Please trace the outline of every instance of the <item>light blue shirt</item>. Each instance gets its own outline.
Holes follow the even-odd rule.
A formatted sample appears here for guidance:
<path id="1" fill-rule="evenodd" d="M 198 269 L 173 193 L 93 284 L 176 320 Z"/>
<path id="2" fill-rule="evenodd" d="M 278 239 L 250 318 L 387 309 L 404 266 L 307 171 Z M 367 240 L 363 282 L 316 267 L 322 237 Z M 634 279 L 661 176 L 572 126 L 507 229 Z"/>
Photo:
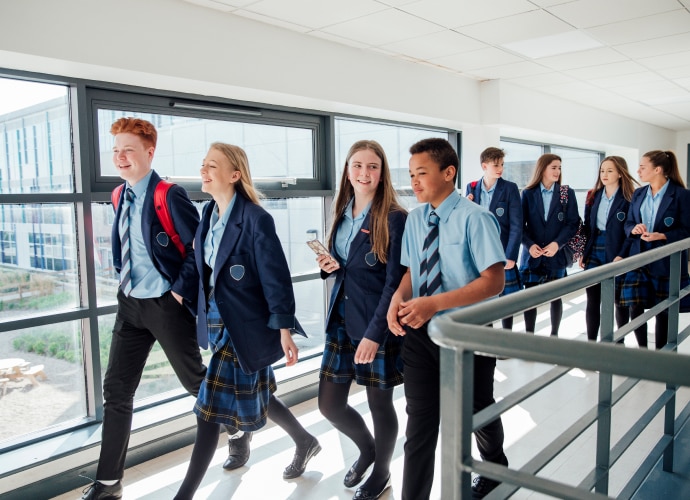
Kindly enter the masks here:
<path id="1" fill-rule="evenodd" d="M 652 195 L 651 187 L 647 186 L 647 191 L 643 202 L 640 211 L 642 222 L 646 227 L 648 232 L 654 232 L 654 222 L 662 199 L 669 185 L 669 181 L 667 180 L 660 190 L 654 195 Z M 689 207 L 685 207 L 687 210 Z"/>
<path id="2" fill-rule="evenodd" d="M 454 190 L 434 211 L 439 217 L 439 262 L 441 277 L 441 285 L 436 293 L 441 293 L 460 288 L 475 280 L 484 270 L 497 263 L 505 263 L 505 256 L 499 234 L 499 225 L 492 213 L 461 196 Z M 423 249 L 424 241 L 429 230 L 428 221 L 431 206 L 427 203 L 413 210 L 408 216 L 402 240 L 401 257 L 401 264 L 410 268 L 413 296 L 418 298 L 421 281 L 419 273 L 420 263 L 424 255 Z M 436 314 L 451 311 L 447 310 Z"/>
<path id="3" fill-rule="evenodd" d="M 611 206 L 617 192 L 619 188 L 618 187 L 611 196 L 612 197 L 607 197 L 605 188 L 601 190 L 601 200 L 598 208 L 597 215 L 596 223 L 597 227 L 600 231 L 605 231 Z"/>
<path id="4" fill-rule="evenodd" d="M 495 190 L 497 184 L 497 180 L 487 192 L 483 177 L 480 182 L 481 182 L 481 187 L 480 206 L 488 210 L 490 206 Z"/>
<path id="5" fill-rule="evenodd" d="M 209 230 L 204 241 L 203 255 L 205 263 L 212 269 L 209 286 L 215 282 L 215 264 L 220 243 L 226 228 L 229 217 L 234 207 L 237 196 L 235 192 L 230 202 L 222 217 L 219 216 L 219 209 L 216 203 L 210 217 Z"/>
<path id="6" fill-rule="evenodd" d="M 130 296 L 137 298 L 156 298 L 161 296 L 171 289 L 171 284 L 155 267 L 147 251 L 142 232 L 142 216 L 145 197 L 152 173 L 151 171 L 133 187 L 126 183 L 126 188 L 131 188 L 135 197 L 129 210 L 130 222 L 130 240 L 131 278 L 132 288 Z M 120 237 L 123 237 L 122 228 L 120 228 Z M 157 245 L 155 239 L 152 244 Z M 156 238 L 157 234 L 152 236 Z"/>
<path id="7" fill-rule="evenodd" d="M 541 193 L 544 210 L 544 218 L 546 222 L 548 215 L 553 196 L 553 190 L 555 183 L 548 189 L 544 187 L 543 183 L 540 183 Z"/>
<path id="8" fill-rule="evenodd" d="M 344 212 L 344 216 L 340 223 L 336 233 L 335 244 L 335 248 L 338 257 L 342 260 L 341 264 L 346 263 L 349 253 L 349 249 L 352 241 L 359 232 L 366 216 L 369 211 L 371 203 L 368 204 L 357 217 L 353 218 L 352 214 L 352 210 L 354 199 L 351 199 Z"/>

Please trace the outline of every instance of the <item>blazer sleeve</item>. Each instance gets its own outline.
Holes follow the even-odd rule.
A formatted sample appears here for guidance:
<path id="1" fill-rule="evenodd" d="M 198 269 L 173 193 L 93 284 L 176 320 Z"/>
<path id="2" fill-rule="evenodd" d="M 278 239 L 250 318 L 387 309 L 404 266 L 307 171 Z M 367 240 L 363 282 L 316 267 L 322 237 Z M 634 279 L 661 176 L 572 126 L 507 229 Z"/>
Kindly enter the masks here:
<path id="1" fill-rule="evenodd" d="M 584 230 L 588 240 L 592 233 L 591 215 L 592 209 L 593 204 L 587 203 L 586 202 L 584 211 L 583 230 Z M 591 196 L 595 196 L 592 191 L 588 191 L 586 199 L 589 200 Z"/>
<path id="2" fill-rule="evenodd" d="M 184 188 L 174 184 L 167 193 L 169 206 L 174 227 L 186 249 L 186 256 L 182 264 L 177 278 L 171 287 L 173 291 L 181 295 L 190 307 L 196 303 L 198 291 L 198 274 L 195 261 L 193 243 L 199 221 L 199 215 L 197 210 L 190 200 Z"/>
<path id="3" fill-rule="evenodd" d="M 522 210 L 523 220 L 522 243 L 526 248 L 527 252 L 534 243 L 530 236 L 530 215 L 529 198 L 531 193 L 527 190 L 523 190 L 522 197 Z"/>
<path id="4" fill-rule="evenodd" d="M 393 293 L 397 290 L 403 275 L 406 271 L 406 267 L 400 264 L 401 245 L 407 214 L 400 211 L 390 212 L 388 219 L 389 225 L 389 247 L 387 257 L 385 283 L 374 314 L 362 337 L 378 343 L 380 345 L 384 343 L 389 333 L 386 316 Z"/>
<path id="5" fill-rule="evenodd" d="M 506 258 L 513 261 L 517 261 L 522 239 L 523 227 L 523 214 L 521 204 L 520 195 L 516 184 L 508 184 L 508 209 L 510 216 L 510 228 L 508 242 L 505 250 Z"/>
<path id="6" fill-rule="evenodd" d="M 275 229 L 273 218 L 267 212 L 263 212 L 257 217 L 253 230 L 253 251 L 259 277 L 269 312 L 268 327 L 274 329 L 295 329 L 296 325 L 295 314 L 295 302 L 289 267 Z"/>

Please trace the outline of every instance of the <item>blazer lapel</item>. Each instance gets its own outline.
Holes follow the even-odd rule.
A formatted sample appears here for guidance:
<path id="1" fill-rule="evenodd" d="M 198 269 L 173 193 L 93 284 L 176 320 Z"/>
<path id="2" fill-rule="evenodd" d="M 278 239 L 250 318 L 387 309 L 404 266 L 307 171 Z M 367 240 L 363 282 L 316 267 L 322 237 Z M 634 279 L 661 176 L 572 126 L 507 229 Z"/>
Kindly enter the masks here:
<path id="1" fill-rule="evenodd" d="M 676 192 L 676 187 L 673 183 L 669 183 L 667 190 L 660 203 L 660 205 L 655 218 L 654 227 L 655 232 L 659 232 L 659 228 L 663 227 L 667 227 L 663 220 L 663 215 L 674 200 Z"/>
<path id="2" fill-rule="evenodd" d="M 359 248 L 363 243 L 369 239 L 370 235 L 369 225 L 370 217 L 370 212 L 368 212 L 363 221 L 361 228 L 353 239 L 350 245 L 350 248 L 348 252 L 348 256 L 347 263 L 349 263 L 353 257 L 357 252 Z"/>
<path id="3" fill-rule="evenodd" d="M 501 200 L 504 189 L 503 179 L 499 178 L 496 183 L 494 191 L 489 208 L 492 213 L 495 213 L 497 203 Z"/>
<path id="4" fill-rule="evenodd" d="M 230 215 L 220 242 L 214 268 L 214 277 L 216 281 L 219 275 L 218 271 L 222 268 L 226 261 L 231 256 L 240 237 L 242 229 L 242 225 L 244 214 L 244 208 L 247 201 L 240 193 L 235 193 L 236 198 L 234 206 Z"/>

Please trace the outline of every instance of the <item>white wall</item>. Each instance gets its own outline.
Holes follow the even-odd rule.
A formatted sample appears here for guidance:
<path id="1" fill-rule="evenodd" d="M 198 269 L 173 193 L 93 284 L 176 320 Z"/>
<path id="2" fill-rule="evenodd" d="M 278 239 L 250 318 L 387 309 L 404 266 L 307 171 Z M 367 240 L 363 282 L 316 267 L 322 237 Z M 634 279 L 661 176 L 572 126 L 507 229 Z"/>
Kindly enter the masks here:
<path id="1" fill-rule="evenodd" d="M 480 83 L 440 69 L 391 58 L 175 0 L 63 0 L 59 2 L 0 0 L 0 67 L 206 95 L 436 125 L 463 130 L 463 181 L 479 176 L 478 155 L 486 146 L 497 145 L 500 135 L 622 153 L 635 166 L 640 153 L 652 149 L 677 148 L 679 141 L 675 132 L 498 81 Z"/>

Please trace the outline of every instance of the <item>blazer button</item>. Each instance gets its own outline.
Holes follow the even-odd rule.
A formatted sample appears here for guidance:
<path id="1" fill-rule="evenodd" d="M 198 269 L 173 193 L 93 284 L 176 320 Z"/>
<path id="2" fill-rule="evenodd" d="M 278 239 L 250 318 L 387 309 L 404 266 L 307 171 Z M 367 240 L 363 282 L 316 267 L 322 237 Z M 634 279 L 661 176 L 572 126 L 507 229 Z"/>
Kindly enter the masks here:
<path id="1" fill-rule="evenodd" d="M 349 298 L 346 294 L 344 297 L 345 300 L 348 300 Z"/>

